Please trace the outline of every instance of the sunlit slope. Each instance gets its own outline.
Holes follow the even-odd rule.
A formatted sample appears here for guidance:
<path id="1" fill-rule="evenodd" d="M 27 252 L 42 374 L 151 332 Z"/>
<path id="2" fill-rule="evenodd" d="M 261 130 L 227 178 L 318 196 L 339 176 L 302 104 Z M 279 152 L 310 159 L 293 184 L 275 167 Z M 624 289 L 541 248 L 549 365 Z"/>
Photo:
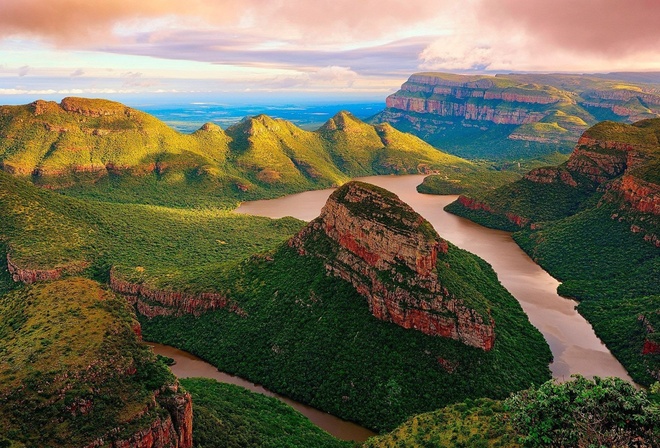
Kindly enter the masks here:
<path id="1" fill-rule="evenodd" d="M 340 112 L 315 132 L 302 130 L 290 122 L 261 115 L 247 118 L 226 130 L 209 123 L 192 134 L 178 133 L 150 115 L 111 101 L 66 97 L 61 103 L 39 101 L 23 106 L 3 106 L 0 110 L 0 168 L 9 173 L 30 178 L 36 185 L 59 190 L 70 195 L 124 203 L 147 203 L 156 205 L 229 207 L 241 200 L 272 197 L 290 193 L 339 185 L 353 177 L 377 174 L 406 174 L 435 172 L 449 176 L 484 171 L 482 167 L 439 151 L 418 138 L 402 133 L 387 125 L 370 126 L 346 112 Z"/>

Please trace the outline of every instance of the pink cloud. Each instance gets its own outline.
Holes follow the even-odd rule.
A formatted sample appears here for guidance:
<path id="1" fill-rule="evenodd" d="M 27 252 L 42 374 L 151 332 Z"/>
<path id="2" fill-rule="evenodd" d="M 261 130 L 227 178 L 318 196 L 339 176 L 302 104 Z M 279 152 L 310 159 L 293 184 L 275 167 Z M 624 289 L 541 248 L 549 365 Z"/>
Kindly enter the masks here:
<path id="1" fill-rule="evenodd" d="M 539 45 L 539 51 L 544 47 L 556 47 L 572 52 L 605 56 L 617 58 L 631 52 L 656 51 L 660 42 L 660 3 L 656 0 L 560 0 L 544 1 L 515 0 L 501 0 L 497 1 L 484 1 L 478 11 L 478 18 L 480 22 L 504 33 L 517 30 L 524 31 L 533 43 Z"/>
<path id="2" fill-rule="evenodd" d="M 345 42 L 355 38 L 375 38 L 427 21 L 433 16 L 441 13 L 443 4 L 451 1 L 409 0 L 405 2 L 398 0 L 336 0 L 325 2 L 302 0 L 273 1 L 267 0 L 188 0 L 184 2 L 175 0 L 47 0 L 1 0 L 0 5 L 0 36 L 23 35 L 40 38 L 61 45 L 73 47 L 84 47 L 117 38 L 116 27 L 125 23 L 139 30 L 140 24 L 152 20 L 169 20 L 169 26 L 176 28 L 230 30 L 241 32 L 250 30 L 272 39 L 303 39 L 307 42 Z"/>

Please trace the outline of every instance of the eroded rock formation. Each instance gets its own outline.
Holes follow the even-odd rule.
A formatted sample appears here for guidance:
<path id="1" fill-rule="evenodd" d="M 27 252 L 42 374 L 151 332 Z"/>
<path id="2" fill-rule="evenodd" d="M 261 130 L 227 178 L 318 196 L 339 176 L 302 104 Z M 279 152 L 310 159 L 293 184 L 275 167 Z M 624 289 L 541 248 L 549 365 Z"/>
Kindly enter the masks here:
<path id="1" fill-rule="evenodd" d="M 394 323 L 405 328 L 415 329 L 426 334 L 451 338 L 484 350 L 492 349 L 495 339 L 494 322 L 487 310 L 477 310 L 466 304 L 470 298 L 458 297 L 439 280 L 438 269 L 450 269 L 437 261 L 449 250 L 448 243 L 439 236 L 428 222 L 390 192 L 371 185 L 358 182 L 350 182 L 332 194 L 319 216 L 288 242 L 302 254 L 323 258 L 328 273 L 350 282 L 361 296 L 366 298 L 371 312 L 376 318 Z"/>
<path id="2" fill-rule="evenodd" d="M 246 316 L 245 311 L 232 301 L 222 294 L 210 292 L 204 292 L 195 294 L 176 291 L 156 289 L 141 283 L 135 283 L 122 279 L 113 268 L 110 273 L 110 286 L 112 290 L 126 297 L 129 302 L 135 305 L 139 313 L 149 318 L 160 316 L 190 314 L 198 315 L 203 312 L 215 309 L 226 309 L 241 316 Z"/>
<path id="3" fill-rule="evenodd" d="M 108 447 L 113 448 L 192 448 L 193 444 L 192 439 L 193 419 L 192 400 L 189 393 L 180 391 L 177 382 L 165 391 L 158 391 L 154 395 L 151 405 L 140 415 L 145 415 L 154 408 L 159 407 L 167 410 L 166 414 L 154 418 L 149 425 L 139 430 L 127 437 L 117 437 L 114 430 L 105 436 L 94 440 L 84 448 Z"/>

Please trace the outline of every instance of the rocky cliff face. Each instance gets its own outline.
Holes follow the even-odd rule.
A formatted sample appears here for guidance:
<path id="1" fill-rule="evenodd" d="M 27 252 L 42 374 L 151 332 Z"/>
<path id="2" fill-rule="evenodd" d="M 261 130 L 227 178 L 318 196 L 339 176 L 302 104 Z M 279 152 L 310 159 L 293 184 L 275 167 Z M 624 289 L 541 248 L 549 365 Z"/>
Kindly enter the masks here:
<path id="1" fill-rule="evenodd" d="M 431 335 L 451 338 L 484 350 L 492 349 L 495 339 L 494 322 L 487 311 L 470 308 L 465 297 L 458 297 L 439 280 L 437 269 L 447 268 L 439 261 L 449 250 L 448 243 L 440 238 L 430 224 L 394 195 L 377 187 L 357 182 L 350 182 L 332 194 L 319 216 L 288 242 L 302 255 L 316 256 L 324 259 L 327 272 L 351 283 L 360 295 L 366 298 L 371 312 L 376 318 Z M 318 249 L 331 247 L 331 253 Z"/>
<path id="2" fill-rule="evenodd" d="M 8 270 L 12 277 L 13 281 L 29 284 L 39 281 L 46 281 L 59 279 L 64 273 L 69 274 L 73 274 L 81 272 L 86 266 L 85 264 L 78 264 L 50 269 L 36 269 L 24 268 L 20 266 L 12 260 L 10 253 L 7 253 L 7 260 Z"/>
<path id="3" fill-rule="evenodd" d="M 110 285 L 111 289 L 125 297 L 131 304 L 135 305 L 139 313 L 149 318 L 157 316 L 163 316 L 189 314 L 199 315 L 203 312 L 215 309 L 226 309 L 241 316 L 246 316 L 245 311 L 225 296 L 218 293 L 206 292 L 195 294 L 176 291 L 155 289 L 140 283 L 135 283 L 124 280 L 112 269 L 110 273 Z"/>
<path id="4" fill-rule="evenodd" d="M 531 144 L 556 152 L 558 145 L 567 152 L 583 131 L 600 120 L 607 119 L 630 123 L 660 116 L 660 94 L 647 86 L 599 79 L 577 75 L 457 75 L 442 73 L 418 73 L 411 76 L 398 91 L 387 98 L 386 109 L 375 117 L 371 122 L 388 122 L 399 128 L 413 133 L 442 148 L 451 149 L 456 141 L 468 148 L 482 134 L 494 151 L 502 145 L 528 152 Z M 468 149 L 456 150 L 458 155 L 469 154 Z M 478 155 L 491 153 L 481 148 Z"/>
<path id="5" fill-rule="evenodd" d="M 660 247 L 658 225 L 660 214 L 660 185 L 654 180 L 660 154 L 660 143 L 655 131 L 660 125 L 659 119 L 641 121 L 632 126 L 608 122 L 601 123 L 584 132 L 567 162 L 559 166 L 534 169 L 524 176 L 524 182 L 530 182 L 538 186 L 522 194 L 540 193 L 542 189 L 555 189 L 563 185 L 562 195 L 570 194 L 571 189 L 584 198 L 603 192 L 601 203 L 617 204 L 620 210 L 612 215 L 612 219 L 629 222 L 631 232 L 644 234 L 644 239 Z M 496 199 L 487 196 L 482 198 L 459 197 L 458 204 L 469 210 L 480 210 L 492 214 L 505 216 L 509 221 L 520 227 L 536 222 L 533 209 L 517 207 L 514 195 L 519 194 L 515 183 L 508 187 L 509 193 L 500 192 L 500 197 Z M 531 203 L 530 198 L 525 197 L 522 201 Z"/>
<path id="6" fill-rule="evenodd" d="M 108 447 L 113 448 L 193 448 L 192 435 L 193 421 L 192 400 L 189 393 L 179 391 L 177 383 L 168 388 L 167 395 L 160 393 L 155 394 L 151 406 L 145 410 L 145 414 L 150 410 L 156 407 L 162 407 L 167 411 L 165 415 L 157 417 L 147 426 L 126 437 L 117 437 L 113 430 L 105 436 L 94 440 L 84 448 Z"/>

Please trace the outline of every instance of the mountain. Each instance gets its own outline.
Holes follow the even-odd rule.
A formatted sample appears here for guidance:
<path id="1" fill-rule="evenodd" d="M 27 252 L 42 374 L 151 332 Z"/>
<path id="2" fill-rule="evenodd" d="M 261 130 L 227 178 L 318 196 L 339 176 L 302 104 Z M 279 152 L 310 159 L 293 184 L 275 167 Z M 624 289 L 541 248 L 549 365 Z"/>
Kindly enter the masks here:
<path id="1" fill-rule="evenodd" d="M 537 74 L 459 75 L 444 73 L 418 73 L 412 75 L 402 86 L 400 90 L 386 98 L 386 109 L 369 120 L 374 123 L 387 122 L 404 132 L 410 132 L 451 153 L 467 158 L 516 159 L 535 157 L 557 151 L 568 152 L 582 132 L 599 121 L 608 120 L 630 123 L 643 119 L 658 117 L 660 113 L 660 87 L 659 83 L 645 84 L 646 78 L 640 78 L 640 83 L 629 76 L 613 79 L 595 75 Z"/>
<path id="2" fill-rule="evenodd" d="M 192 447 L 192 409 L 190 394 L 179 389 L 178 383 L 167 367 L 158 361 L 147 345 L 139 341 L 140 327 L 127 303 L 88 279 L 71 278 L 16 289 L 0 296 L 0 351 L 3 355 L 0 361 L 0 424 L 3 429 L 0 439 L 2 446 L 54 446 L 71 447 L 90 446 L 132 447 L 145 446 Z"/>
<path id="3" fill-rule="evenodd" d="M 452 338 L 487 351 L 492 349 L 496 338 L 495 325 L 489 310 L 490 305 L 482 293 L 472 290 L 467 282 L 449 267 L 443 265 L 442 260 L 449 250 L 449 243 L 438 236 L 430 224 L 389 191 L 361 182 L 350 182 L 332 194 L 319 216 L 288 243 L 302 255 L 311 255 L 322 259 L 328 272 L 351 283 L 358 293 L 366 297 L 371 313 L 379 319 L 395 323 L 405 328 L 413 328 L 426 334 Z"/>
<path id="4" fill-rule="evenodd" d="M 194 352 L 223 369 L 264 385 L 297 400 L 376 428 L 392 428 L 409 416 L 470 397 L 489 396 L 499 398 L 548 378 L 551 353 L 541 334 L 532 327 L 517 301 L 502 287 L 488 264 L 440 239 L 430 225 L 390 193 L 374 187 L 350 183 L 338 190 L 320 222 L 334 222 L 342 234 L 335 240 L 305 228 L 302 222 L 289 218 L 274 220 L 218 210 L 173 208 L 82 200 L 35 186 L 28 180 L 0 172 L 0 212 L 3 217 L 0 239 L 3 261 L 15 281 L 38 286 L 66 280 L 76 275 L 94 279 L 127 299 L 137 309 L 145 337 Z M 344 194 L 355 190 L 367 206 L 362 214 L 348 211 L 356 208 Z M 339 246 L 352 240 L 361 259 Z M 349 281 L 327 273 L 329 265 L 340 275 L 354 275 Z M 343 257 L 332 265 L 326 261 L 341 249 Z M 381 304 L 380 313 L 373 313 L 375 303 Z M 339 263 L 350 259 L 355 268 Z M 365 293 L 364 286 L 373 288 L 374 294 Z"/>
<path id="5" fill-rule="evenodd" d="M 448 206 L 447 210 L 488 226 L 517 231 L 514 236 L 519 245 L 542 266 L 563 282 L 559 289 L 560 294 L 574 297 L 581 301 L 578 309 L 593 324 L 597 334 L 621 361 L 637 382 L 647 384 L 660 377 L 660 351 L 657 344 L 658 312 L 660 308 L 660 286 L 657 281 L 660 267 L 660 119 L 649 119 L 631 125 L 612 122 L 601 122 L 583 133 L 568 161 L 559 166 L 534 169 L 520 180 L 481 195 L 463 196 Z"/>
<path id="6" fill-rule="evenodd" d="M 263 115 L 248 118 L 224 131 L 216 125 L 208 123 L 192 134 L 180 134 L 152 116 L 112 101 L 65 97 L 61 103 L 39 101 L 23 106 L 0 106 L 0 170 L 27 178 L 37 185 L 74 196 L 116 202 L 184 206 L 233 206 L 239 201 L 277 196 L 290 193 L 339 185 L 353 177 L 379 174 L 440 173 L 451 179 L 490 174 L 483 167 L 439 151 L 416 137 L 402 133 L 387 124 L 370 126 L 346 112 L 340 112 L 315 132 L 305 131 L 288 122 Z"/>
<path id="7" fill-rule="evenodd" d="M 349 182 L 332 194 L 319 217 L 278 248 L 253 256 L 231 270 L 234 281 L 226 283 L 226 294 L 240 312 L 213 310 L 198 315 L 163 313 L 141 319 L 144 333 L 149 339 L 177 346 L 213 361 L 222 369 L 263 384 L 270 389 L 371 428 L 391 428 L 416 412 L 434 409 L 466 397 L 499 397 L 546 379 L 551 352 L 539 332 L 532 327 L 517 301 L 500 285 L 494 272 L 487 263 L 441 239 L 428 223 L 390 192 L 365 183 Z M 153 304 L 148 298 L 136 298 Z"/>

